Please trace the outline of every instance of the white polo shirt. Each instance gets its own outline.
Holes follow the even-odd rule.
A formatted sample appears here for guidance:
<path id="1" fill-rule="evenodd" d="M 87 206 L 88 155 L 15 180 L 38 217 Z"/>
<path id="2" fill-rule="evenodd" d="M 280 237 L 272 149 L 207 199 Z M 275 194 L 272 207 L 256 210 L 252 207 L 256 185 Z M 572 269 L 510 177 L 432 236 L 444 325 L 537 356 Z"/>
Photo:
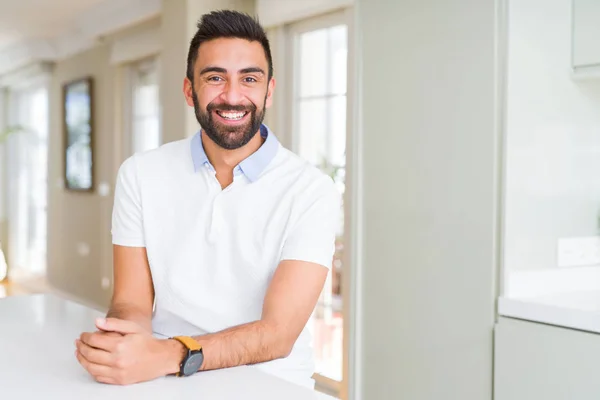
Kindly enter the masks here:
<path id="1" fill-rule="evenodd" d="M 115 193 L 112 227 L 113 243 L 122 246 L 146 247 L 155 291 L 155 308 L 152 329 L 159 335 L 167 337 L 178 335 L 203 335 L 260 319 L 266 290 L 279 263 L 283 260 L 300 260 L 316 263 L 330 269 L 334 252 L 334 243 L 340 215 L 340 195 L 329 177 L 280 145 L 275 136 L 263 125 L 260 132 L 266 139 L 260 149 L 235 167 L 233 184 L 222 190 L 202 146 L 200 132 L 192 138 L 166 144 L 157 149 L 134 155 L 125 161 L 119 171 Z M 310 334 L 305 327 L 288 358 L 256 365 L 265 371 L 305 386 L 314 387 L 314 365 Z"/>

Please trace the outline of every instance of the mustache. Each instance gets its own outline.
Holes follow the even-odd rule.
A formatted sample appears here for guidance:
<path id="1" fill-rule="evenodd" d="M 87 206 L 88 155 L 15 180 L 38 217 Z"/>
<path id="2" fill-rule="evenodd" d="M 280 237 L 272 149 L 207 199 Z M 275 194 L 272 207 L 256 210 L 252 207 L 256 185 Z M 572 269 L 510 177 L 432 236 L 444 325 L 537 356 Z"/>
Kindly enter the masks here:
<path id="1" fill-rule="evenodd" d="M 209 103 L 207 107 L 207 111 L 211 112 L 212 111 L 222 111 L 245 112 L 252 112 L 256 111 L 257 107 L 253 104 L 247 105 L 232 105 L 224 103 Z"/>

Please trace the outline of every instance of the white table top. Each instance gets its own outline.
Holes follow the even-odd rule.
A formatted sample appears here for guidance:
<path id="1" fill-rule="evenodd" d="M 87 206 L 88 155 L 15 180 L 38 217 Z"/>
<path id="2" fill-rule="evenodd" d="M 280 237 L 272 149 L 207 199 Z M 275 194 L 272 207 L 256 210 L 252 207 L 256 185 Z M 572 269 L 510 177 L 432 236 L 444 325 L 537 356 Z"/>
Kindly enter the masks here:
<path id="1" fill-rule="evenodd" d="M 78 363 L 74 355 L 74 341 L 83 331 L 95 331 L 94 320 L 101 313 L 86 307 L 48 294 L 44 295 L 18 296 L 0 299 L 0 398 L 13 399 L 83 399 L 87 400 L 172 399 L 230 400 L 249 399 L 274 400 L 325 400 L 333 398 L 290 383 L 251 367 L 241 367 L 215 371 L 203 372 L 187 378 L 164 377 L 154 381 L 130 386 L 117 386 L 100 384 L 94 381 Z"/>
<path id="2" fill-rule="evenodd" d="M 600 334 L 600 291 L 596 290 L 587 291 L 567 292 L 541 295 L 529 297 L 500 297 L 498 304 L 498 313 L 502 316 L 516 318 L 558 326 L 592 332 Z"/>

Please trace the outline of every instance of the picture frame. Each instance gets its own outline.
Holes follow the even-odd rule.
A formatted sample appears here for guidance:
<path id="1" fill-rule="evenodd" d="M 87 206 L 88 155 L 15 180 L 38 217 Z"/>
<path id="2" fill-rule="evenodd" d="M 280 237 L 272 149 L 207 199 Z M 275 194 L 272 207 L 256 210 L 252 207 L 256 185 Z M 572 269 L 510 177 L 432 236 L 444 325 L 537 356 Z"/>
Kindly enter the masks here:
<path id="1" fill-rule="evenodd" d="M 63 85 L 63 113 L 62 117 L 64 136 L 64 175 L 65 189 L 70 191 L 89 192 L 94 190 L 94 122 L 94 104 L 93 79 L 89 76 L 68 82 Z"/>

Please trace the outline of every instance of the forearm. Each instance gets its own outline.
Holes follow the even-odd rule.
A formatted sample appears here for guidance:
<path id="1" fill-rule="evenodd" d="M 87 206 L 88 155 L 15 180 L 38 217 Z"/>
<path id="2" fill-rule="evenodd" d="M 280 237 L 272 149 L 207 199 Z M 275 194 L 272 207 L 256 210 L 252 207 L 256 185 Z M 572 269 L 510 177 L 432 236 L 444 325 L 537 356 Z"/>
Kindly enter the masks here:
<path id="1" fill-rule="evenodd" d="M 264 321 L 257 321 L 237 326 L 212 334 L 194 337 L 202 345 L 204 356 L 204 362 L 201 369 L 208 370 L 260 363 L 288 356 L 294 342 L 285 338 L 283 330 Z"/>
<path id="2" fill-rule="evenodd" d="M 132 304 L 118 303 L 113 302 L 110 307 L 106 315 L 107 318 L 114 318 L 131 321 L 136 323 L 143 327 L 147 332 L 152 332 L 151 313 L 144 312 L 141 308 L 137 306 Z"/>

